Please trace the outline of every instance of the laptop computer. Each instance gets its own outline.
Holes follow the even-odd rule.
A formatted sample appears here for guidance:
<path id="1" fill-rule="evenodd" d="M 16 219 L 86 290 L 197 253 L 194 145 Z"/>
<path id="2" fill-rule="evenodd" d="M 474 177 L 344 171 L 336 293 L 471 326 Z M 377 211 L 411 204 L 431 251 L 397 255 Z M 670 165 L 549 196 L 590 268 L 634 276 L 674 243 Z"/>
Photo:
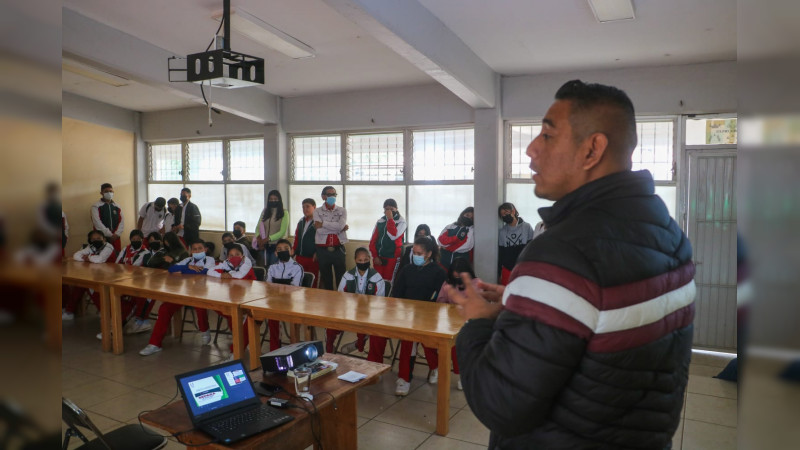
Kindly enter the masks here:
<path id="1" fill-rule="evenodd" d="M 241 360 L 237 360 L 177 375 L 176 379 L 190 417 L 195 427 L 209 434 L 219 443 L 230 443 L 278 426 L 292 420 L 292 416 L 261 402 L 254 391 L 252 383 L 247 372 L 243 366 Z"/>

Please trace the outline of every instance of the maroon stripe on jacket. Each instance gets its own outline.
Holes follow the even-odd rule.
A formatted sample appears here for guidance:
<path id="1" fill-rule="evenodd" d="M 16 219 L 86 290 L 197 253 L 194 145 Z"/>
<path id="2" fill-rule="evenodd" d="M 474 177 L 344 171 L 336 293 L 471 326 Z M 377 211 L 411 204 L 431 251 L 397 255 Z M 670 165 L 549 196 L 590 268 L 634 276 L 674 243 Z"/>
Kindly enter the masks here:
<path id="1" fill-rule="evenodd" d="M 543 324 L 566 331 L 586 340 L 590 339 L 593 333 L 591 329 L 579 321 L 568 315 L 554 308 L 526 297 L 511 295 L 506 300 L 505 309 L 521 316 L 532 319 Z"/>
<path id="2" fill-rule="evenodd" d="M 520 262 L 513 268 L 509 284 L 510 286 L 517 277 L 525 276 L 529 276 L 542 279 L 559 285 L 567 289 L 586 300 L 596 308 L 601 309 L 602 291 L 597 284 L 573 272 L 551 264 L 540 262 Z M 536 292 L 531 292 L 530 295 L 535 296 Z"/>

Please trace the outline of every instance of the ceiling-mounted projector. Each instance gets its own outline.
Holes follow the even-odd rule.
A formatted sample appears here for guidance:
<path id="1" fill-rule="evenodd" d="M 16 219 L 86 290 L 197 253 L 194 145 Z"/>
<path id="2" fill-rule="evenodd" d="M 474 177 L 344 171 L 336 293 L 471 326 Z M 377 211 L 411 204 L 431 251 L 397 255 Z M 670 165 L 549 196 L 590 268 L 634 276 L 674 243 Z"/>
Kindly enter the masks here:
<path id="1" fill-rule="evenodd" d="M 223 88 L 235 88 L 260 85 L 264 85 L 264 59 L 232 51 L 230 47 L 230 0 L 223 0 L 223 12 L 222 25 L 224 29 L 223 37 L 216 36 L 214 40 L 215 49 L 188 55 L 185 59 L 173 57 L 168 59 L 168 72 L 170 81 L 183 81 Z M 173 67 L 173 61 L 185 60 L 185 67 Z M 181 79 L 173 79 L 173 73 L 184 73 L 185 77 Z"/>

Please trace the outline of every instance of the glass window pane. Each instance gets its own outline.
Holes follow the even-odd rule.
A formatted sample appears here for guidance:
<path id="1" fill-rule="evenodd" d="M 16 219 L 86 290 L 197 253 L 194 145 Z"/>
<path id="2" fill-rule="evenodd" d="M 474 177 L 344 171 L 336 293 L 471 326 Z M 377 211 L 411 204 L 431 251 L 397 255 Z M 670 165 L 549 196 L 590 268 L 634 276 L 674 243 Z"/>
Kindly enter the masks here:
<path id="1" fill-rule="evenodd" d="M 696 118 L 686 120 L 686 145 L 715 145 L 728 144 L 735 145 L 737 142 L 737 128 L 738 124 L 736 118 Z"/>
<path id="2" fill-rule="evenodd" d="M 188 179 L 194 181 L 223 181 L 223 150 L 221 141 L 210 141 L 208 142 L 193 142 L 188 144 L 189 161 L 188 172 Z"/>
<path id="3" fill-rule="evenodd" d="M 676 215 L 677 201 L 677 186 L 655 186 L 655 193 L 663 200 L 666 205 L 668 210 L 671 217 L 677 221 Z"/>
<path id="4" fill-rule="evenodd" d="M 637 122 L 638 143 L 632 154 L 632 170 L 649 170 L 656 181 L 674 181 L 674 155 L 673 148 L 674 138 L 673 121 L 644 122 Z"/>
<path id="5" fill-rule="evenodd" d="M 254 232 L 256 223 L 265 203 L 264 198 L 264 184 L 228 184 L 226 192 L 227 208 L 226 231 L 232 231 L 234 222 L 239 221 L 245 222 L 247 231 Z"/>
<path id="6" fill-rule="evenodd" d="M 430 130 L 413 132 L 413 180 L 474 180 L 474 129 L 468 129 Z"/>
<path id="7" fill-rule="evenodd" d="M 400 213 L 407 219 L 405 193 L 405 186 L 391 185 L 354 185 L 346 187 L 348 222 L 349 227 L 348 234 L 348 239 L 370 241 L 375 224 L 379 218 L 383 216 L 383 202 L 389 198 L 395 199 Z"/>
<path id="8" fill-rule="evenodd" d="M 291 138 L 292 170 L 292 180 L 297 181 L 341 181 L 341 135 L 326 135 L 324 136 L 295 136 Z"/>
<path id="9" fill-rule="evenodd" d="M 234 140 L 230 141 L 230 180 L 264 180 L 264 143 L 263 139 L 248 139 L 246 140 Z"/>
<path id="10" fill-rule="evenodd" d="M 320 184 L 318 185 L 290 185 L 289 189 L 288 204 L 286 195 L 283 197 L 284 201 L 284 206 L 289 212 L 290 221 L 288 233 L 293 236 L 297 223 L 303 215 L 302 208 L 302 201 L 306 198 L 312 198 L 316 203 L 317 207 L 321 206 L 322 201 L 321 198 L 322 189 L 328 184 Z M 336 190 L 339 196 L 337 198 L 337 204 L 342 205 L 344 198 L 343 189 L 342 185 L 331 184 Z M 261 211 L 257 211 L 252 221 L 256 222 Z"/>
<path id="11" fill-rule="evenodd" d="M 535 196 L 534 191 L 534 184 L 530 183 L 508 183 L 506 186 L 506 202 L 513 203 L 522 218 L 533 226 L 542 220 L 539 215 L 538 208 L 550 206 L 554 203 L 549 200 L 542 199 Z M 498 218 L 498 226 L 501 225 Z"/>
<path id="12" fill-rule="evenodd" d="M 181 171 L 182 166 L 181 143 L 175 144 L 159 144 L 151 145 L 150 150 L 150 180 L 155 181 L 182 181 Z"/>
<path id="13" fill-rule="evenodd" d="M 541 124 L 525 124 L 523 125 L 515 125 L 511 126 L 510 135 L 510 147 L 511 169 L 510 178 L 515 179 L 530 179 L 533 172 L 530 170 L 530 159 L 526 154 L 526 150 L 531 141 L 541 133 Z"/>
<path id="14" fill-rule="evenodd" d="M 180 195 L 180 191 L 184 186 L 181 184 L 161 184 L 149 183 L 147 186 L 147 192 L 148 198 L 138 207 L 141 207 L 144 203 L 152 201 L 159 197 L 163 197 L 166 200 L 173 198 L 179 199 Z M 138 219 L 138 208 L 137 210 L 137 221 Z"/>
<path id="15" fill-rule="evenodd" d="M 225 227 L 225 185 L 221 184 L 193 185 L 187 183 L 187 187 L 191 189 L 192 195 L 191 201 L 197 205 L 201 213 L 202 218 L 200 230 L 224 231 Z"/>
<path id="16" fill-rule="evenodd" d="M 456 221 L 462 210 L 469 206 L 473 206 L 474 198 L 474 186 L 470 185 L 409 185 L 408 212 L 407 220 L 412 234 L 420 223 L 426 223 L 431 229 L 432 234 L 437 237 L 444 227 Z"/>
<path id="17" fill-rule="evenodd" d="M 355 181 L 403 181 L 403 133 L 377 133 L 375 134 L 358 134 L 348 135 L 347 153 L 348 157 L 348 179 Z"/>

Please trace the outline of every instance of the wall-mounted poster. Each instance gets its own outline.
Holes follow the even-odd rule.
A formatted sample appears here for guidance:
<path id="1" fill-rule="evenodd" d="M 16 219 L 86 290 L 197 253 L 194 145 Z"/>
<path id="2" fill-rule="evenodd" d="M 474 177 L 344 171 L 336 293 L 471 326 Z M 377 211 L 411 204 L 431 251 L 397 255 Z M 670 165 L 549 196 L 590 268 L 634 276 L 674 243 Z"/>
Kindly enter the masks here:
<path id="1" fill-rule="evenodd" d="M 732 144 L 737 144 L 737 121 L 736 117 L 731 119 L 711 119 L 706 121 L 706 145 Z"/>

